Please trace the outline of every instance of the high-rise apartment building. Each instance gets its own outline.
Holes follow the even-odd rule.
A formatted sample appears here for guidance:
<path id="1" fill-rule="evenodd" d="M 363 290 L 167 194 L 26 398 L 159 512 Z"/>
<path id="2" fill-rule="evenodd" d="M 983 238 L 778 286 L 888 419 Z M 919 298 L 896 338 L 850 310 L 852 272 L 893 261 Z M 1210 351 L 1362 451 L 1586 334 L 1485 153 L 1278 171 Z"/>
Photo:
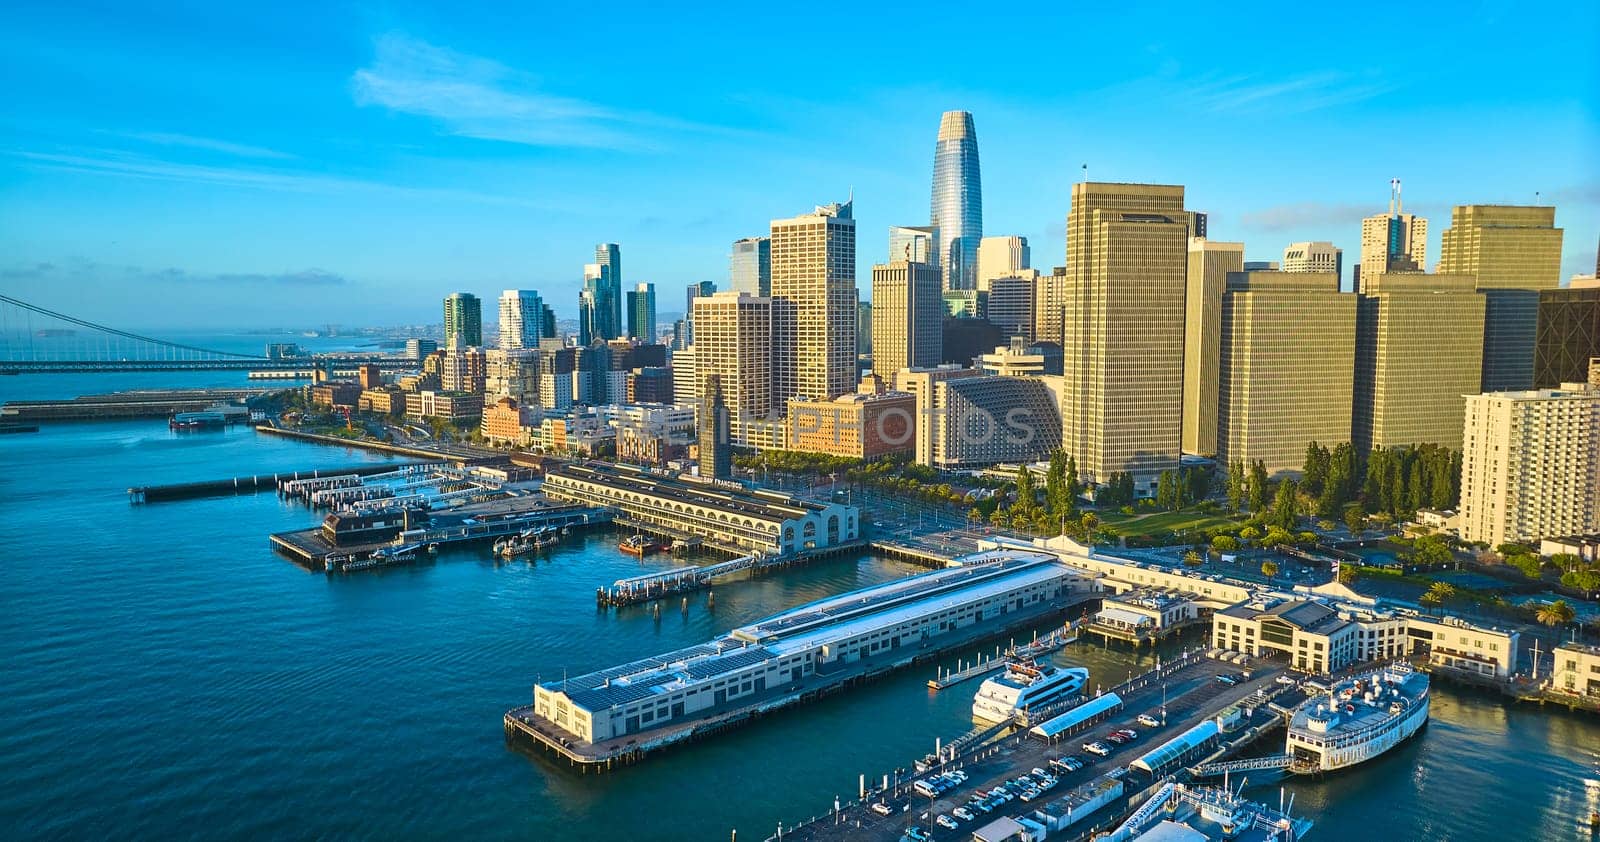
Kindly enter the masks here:
<path id="1" fill-rule="evenodd" d="M 1540 291 L 1559 288 L 1563 230 L 1554 227 L 1554 207 L 1469 205 L 1453 208 L 1451 227 L 1442 233 L 1439 272 L 1474 276 L 1486 302 L 1481 390 L 1486 392 L 1528 390 L 1534 386 L 1534 361 Z"/>
<path id="2" fill-rule="evenodd" d="M 520 405 L 532 407 L 539 404 L 539 382 L 540 356 L 536 349 L 511 349 L 499 348 L 487 350 L 484 354 L 484 379 L 483 392 L 489 397 L 510 396 Z"/>
<path id="3" fill-rule="evenodd" d="M 622 293 L 622 266 L 619 245 L 612 243 L 596 245 L 596 262 L 585 266 L 583 289 L 580 293 L 580 344 L 586 345 L 618 338 L 623 334 Z"/>
<path id="4" fill-rule="evenodd" d="M 1540 290 L 1536 331 L 1534 380 L 1536 388 L 1552 388 L 1564 382 L 1584 382 L 1590 358 L 1600 357 L 1600 281 L 1574 279 L 1567 288 Z"/>
<path id="5" fill-rule="evenodd" d="M 1069 280 L 1065 267 L 1055 267 L 1049 275 L 1040 275 L 1035 281 L 1033 338 L 1040 341 L 1049 341 L 1060 345 L 1064 338 L 1064 317 Z"/>
<path id="6" fill-rule="evenodd" d="M 1182 398 L 1187 255 L 1190 226 L 1181 186 L 1082 182 L 1074 184 L 1067 222 L 1067 279 L 1064 333 L 1065 384 L 1061 414 L 1065 421 L 1063 445 L 1087 480 L 1102 485 L 1118 472 L 1132 473 L 1137 492 L 1152 492 L 1159 472 L 1177 468 L 1182 437 Z"/>
<path id="7" fill-rule="evenodd" d="M 733 243 L 730 255 L 730 291 L 761 297 L 769 296 L 771 292 L 771 264 L 770 237 L 752 237 L 738 240 Z"/>
<path id="8" fill-rule="evenodd" d="M 1485 300 L 1477 293 L 1473 276 L 1406 273 L 1363 276 L 1358 301 L 1356 365 L 1352 441 L 1361 453 L 1376 447 L 1436 444 L 1459 450 L 1465 395 L 1479 392 Z"/>
<path id="9" fill-rule="evenodd" d="M 1214 455 L 1218 448 L 1217 434 L 1221 304 L 1229 274 L 1245 270 L 1243 243 L 1213 241 L 1200 237 L 1190 237 L 1187 248 L 1182 392 L 1183 396 L 1181 449 L 1189 454 Z"/>
<path id="10" fill-rule="evenodd" d="M 647 343 L 657 342 L 656 300 L 654 283 L 639 283 L 634 290 L 629 290 L 626 297 L 627 303 L 627 332 L 630 337 Z"/>
<path id="11" fill-rule="evenodd" d="M 857 357 L 869 356 L 872 352 L 872 303 L 868 301 L 857 301 Z"/>
<path id="12" fill-rule="evenodd" d="M 1600 532 L 1600 391 L 1575 382 L 1564 389 L 1476 394 L 1466 396 L 1461 481 L 1460 531 L 1464 540 L 1485 542 L 1492 547 L 1508 542 L 1538 544 L 1540 539 Z"/>
<path id="13" fill-rule="evenodd" d="M 504 290 L 499 299 L 499 326 L 498 347 L 505 350 L 513 350 L 538 347 L 540 339 L 544 338 L 545 316 L 546 308 L 541 297 L 535 290 Z"/>
<path id="14" fill-rule="evenodd" d="M 771 221 L 772 298 L 775 359 L 772 407 L 785 407 L 790 397 L 829 398 L 855 390 L 856 378 L 856 322 L 858 295 L 855 283 L 856 233 L 851 202 L 817 207 L 812 213 Z"/>
<path id="15" fill-rule="evenodd" d="M 486 357 L 482 348 L 475 346 L 462 346 L 458 345 L 447 351 L 442 359 L 441 380 L 443 390 L 447 392 L 480 394 L 484 392 L 486 375 Z"/>
<path id="16" fill-rule="evenodd" d="M 1342 275 L 1342 250 L 1327 241 L 1295 242 L 1285 248 L 1279 270 L 1286 272 L 1301 272 L 1332 273 L 1337 276 Z"/>
<path id="17" fill-rule="evenodd" d="M 931 264 L 897 261 L 872 267 L 872 301 L 873 371 L 887 377 L 902 369 L 937 365 L 940 361 L 943 339 L 943 309 L 940 272 Z"/>
<path id="18" fill-rule="evenodd" d="M 994 278 L 1017 277 L 1020 270 L 1028 270 L 1031 265 L 1031 256 L 1027 238 L 1013 235 L 984 237 L 980 240 L 977 252 L 977 266 L 976 289 L 988 291 Z"/>
<path id="19" fill-rule="evenodd" d="M 447 296 L 443 303 L 443 316 L 446 348 L 482 347 L 481 301 L 474 294 L 457 292 Z"/>
<path id="20" fill-rule="evenodd" d="M 1427 219 L 1403 212 L 1398 179 L 1391 182 L 1391 196 L 1389 212 L 1368 217 L 1363 220 L 1360 259 L 1356 277 L 1357 281 L 1356 292 L 1361 292 L 1364 278 L 1392 272 L 1422 272 L 1426 266 Z"/>
<path id="21" fill-rule="evenodd" d="M 943 113 L 936 143 L 932 184 L 931 225 L 938 229 L 938 263 L 943 273 L 945 290 L 975 289 L 976 285 L 978 244 L 982 237 L 982 196 L 978 144 L 972 114 L 964 111 L 950 111 Z"/>
<path id="22" fill-rule="evenodd" d="M 1338 443 L 1348 440 L 1351 428 L 1356 327 L 1356 295 L 1339 291 L 1339 276 L 1331 272 L 1230 272 L 1221 304 L 1217 412 L 1217 459 L 1222 463 L 1261 461 L 1271 475 L 1301 469 L 1308 442 Z"/>
<path id="23" fill-rule="evenodd" d="M 888 262 L 901 261 L 923 263 L 938 266 L 938 256 L 939 229 L 934 226 L 891 226 L 889 230 Z"/>
<path id="24" fill-rule="evenodd" d="M 693 357 L 694 383 L 701 387 L 711 375 L 717 376 L 730 419 L 729 425 L 734 442 L 745 444 L 747 427 L 771 417 L 775 405 L 773 397 L 774 367 L 774 302 L 772 298 L 753 296 L 735 292 L 720 292 L 695 299 L 694 320 L 697 326 Z M 680 355 L 673 356 L 674 367 L 680 364 Z M 703 403 L 708 396 L 696 394 Z"/>
<path id="25" fill-rule="evenodd" d="M 675 347 L 687 347 L 692 344 L 693 339 L 692 324 L 693 304 L 695 297 L 708 296 L 716 292 L 716 284 L 712 281 L 702 281 L 690 284 L 686 288 L 686 294 L 684 314 L 683 318 L 674 324 L 673 335 L 673 343 Z"/>

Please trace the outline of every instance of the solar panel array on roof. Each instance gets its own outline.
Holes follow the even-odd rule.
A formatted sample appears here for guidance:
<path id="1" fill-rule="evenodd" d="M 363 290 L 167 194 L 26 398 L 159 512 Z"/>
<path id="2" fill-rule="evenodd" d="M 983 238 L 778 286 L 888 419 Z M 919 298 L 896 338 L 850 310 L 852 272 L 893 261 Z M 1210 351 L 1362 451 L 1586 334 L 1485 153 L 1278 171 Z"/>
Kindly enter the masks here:
<path id="1" fill-rule="evenodd" d="M 687 665 L 686 671 L 692 680 L 700 680 L 722 674 L 732 672 L 770 660 L 775 657 L 774 653 L 764 647 L 757 646 L 739 650 L 714 658 L 705 659 Z"/>
<path id="2" fill-rule="evenodd" d="M 654 694 L 654 687 L 676 680 L 676 674 L 663 674 L 625 683 L 616 683 L 567 692 L 568 696 L 577 705 L 590 710 L 597 710 L 609 708 L 646 698 Z"/>

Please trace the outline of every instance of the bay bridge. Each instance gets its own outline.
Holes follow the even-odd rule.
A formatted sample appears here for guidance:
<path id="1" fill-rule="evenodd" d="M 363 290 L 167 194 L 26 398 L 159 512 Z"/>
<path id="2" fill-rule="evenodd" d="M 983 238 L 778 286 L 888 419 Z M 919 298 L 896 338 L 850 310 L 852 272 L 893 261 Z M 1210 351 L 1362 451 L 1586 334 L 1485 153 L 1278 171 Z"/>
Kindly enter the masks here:
<path id="1" fill-rule="evenodd" d="M 278 357 L 208 348 L 157 338 L 101 324 L 0 294 L 0 375 L 134 371 L 299 371 L 331 365 L 349 368 L 372 363 L 386 370 L 416 369 L 417 361 L 399 355 L 370 353 L 344 353 Z"/>

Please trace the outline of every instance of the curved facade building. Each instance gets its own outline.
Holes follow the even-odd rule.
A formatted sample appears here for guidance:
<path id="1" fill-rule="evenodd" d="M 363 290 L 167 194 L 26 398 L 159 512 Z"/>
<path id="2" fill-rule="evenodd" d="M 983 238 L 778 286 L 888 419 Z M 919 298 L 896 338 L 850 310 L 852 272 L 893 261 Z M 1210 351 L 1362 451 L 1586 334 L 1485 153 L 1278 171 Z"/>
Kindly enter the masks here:
<path id="1" fill-rule="evenodd" d="M 982 234 L 982 207 L 980 170 L 977 140 L 972 115 L 964 111 L 950 111 L 943 114 L 936 144 L 932 185 L 931 224 L 938 228 L 938 259 L 945 289 L 975 289 L 977 277 L 977 250 Z"/>

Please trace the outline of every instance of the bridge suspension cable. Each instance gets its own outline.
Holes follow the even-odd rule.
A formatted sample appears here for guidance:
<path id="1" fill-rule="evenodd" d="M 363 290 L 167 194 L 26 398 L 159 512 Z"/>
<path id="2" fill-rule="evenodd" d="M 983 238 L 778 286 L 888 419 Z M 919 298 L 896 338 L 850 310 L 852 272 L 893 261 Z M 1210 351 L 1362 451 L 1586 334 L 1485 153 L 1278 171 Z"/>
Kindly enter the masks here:
<path id="1" fill-rule="evenodd" d="M 36 305 L 8 296 L 0 294 L 0 302 L 22 310 L 107 334 L 177 351 L 182 351 L 215 357 L 243 360 L 265 360 L 264 356 L 204 348 L 150 337 L 96 323 Z"/>

